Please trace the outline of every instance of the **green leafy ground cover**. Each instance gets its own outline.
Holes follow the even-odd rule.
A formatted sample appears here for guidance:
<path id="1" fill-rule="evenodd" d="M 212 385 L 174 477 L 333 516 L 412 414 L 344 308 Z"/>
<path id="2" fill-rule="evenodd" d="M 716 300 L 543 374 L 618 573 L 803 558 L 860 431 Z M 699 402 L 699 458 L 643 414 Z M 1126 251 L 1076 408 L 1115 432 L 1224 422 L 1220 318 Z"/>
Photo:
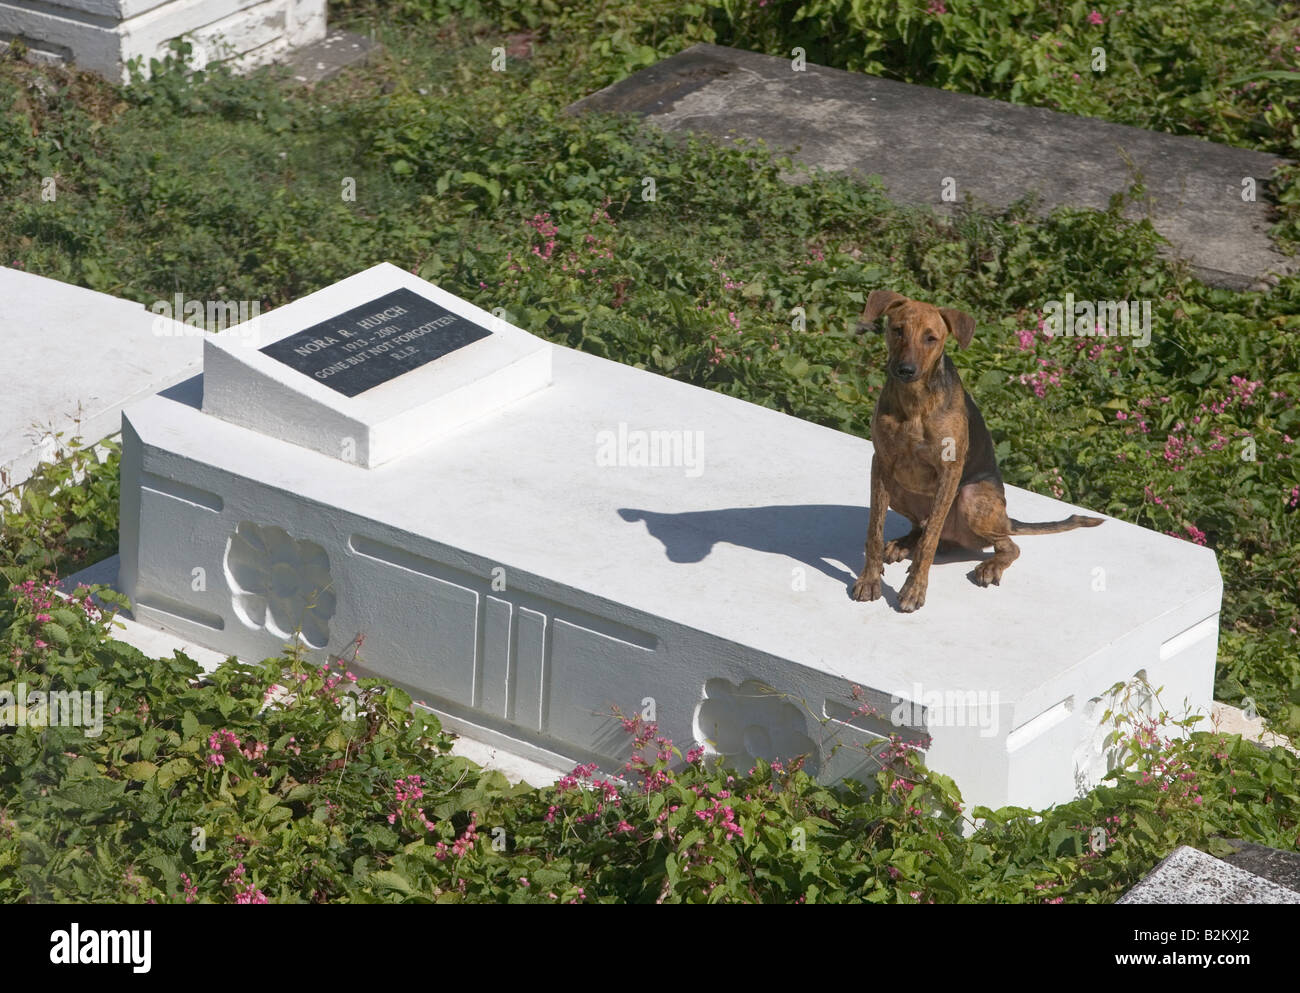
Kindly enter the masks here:
<path id="1" fill-rule="evenodd" d="M 625 121 L 562 117 L 567 102 L 699 39 L 784 53 L 801 43 L 812 60 L 1295 155 L 1296 87 L 1283 66 L 1296 24 L 1293 5 L 1181 3 L 1147 14 L 1066 5 L 926 6 L 860 3 L 575 5 L 447 2 L 335 5 L 378 31 L 388 50 L 380 62 L 309 91 L 160 64 L 151 82 L 126 88 L 9 60 L 0 65 L 0 260 L 131 299 L 244 299 L 275 307 L 381 260 L 404 261 L 423 276 L 550 339 L 865 436 L 881 374 L 877 340 L 850 334 L 867 292 L 881 286 L 974 313 L 980 326 L 972 348 L 953 356 L 988 419 L 1007 480 L 1216 548 L 1225 582 L 1216 697 L 1251 704 L 1283 733 L 1300 733 L 1297 412 L 1300 279 L 1264 295 L 1208 290 L 1162 259 L 1150 224 L 1110 212 L 967 209 L 951 224 L 888 203 L 876 189 L 822 176 L 792 186 L 765 150 L 664 138 Z M 1225 834 L 1296 846 L 1295 758 L 1210 735 L 1164 746 L 1160 729 L 1117 728 L 1140 739 L 1115 783 L 1034 823 L 1011 810 L 964 842 L 951 785 L 901 749 L 874 794 L 819 787 L 789 769 L 726 777 L 693 766 L 643 792 L 634 779 L 598 811 L 605 789 L 523 791 L 447 755 L 435 724 L 408 720 L 401 694 L 370 683 L 350 722 L 319 669 L 289 656 L 267 672 L 230 668 L 199 685 L 191 662 L 144 660 L 71 607 L 57 618 L 26 580 L 70 572 L 116 545 L 115 457 L 30 486 L 1 531 L 0 685 L 103 686 L 119 708 L 97 740 L 55 728 L 0 731 L 0 870 L 6 899 L 530 899 L 596 899 L 1110 900 L 1175 844 Z M 1155 329 L 1150 347 L 1045 337 L 1037 310 L 1069 290 L 1079 299 L 1152 299 Z M 268 686 L 305 676 L 297 703 L 259 715 Z M 1097 34 L 1114 50 L 1106 74 L 1076 69 Z M 414 774 L 427 804 L 386 821 Z M 1278 200 L 1295 207 L 1294 177 L 1281 173 Z M 489 69 L 497 45 L 511 53 L 505 73 Z M 40 199 L 41 178 L 56 178 L 58 200 Z M 644 176 L 656 178 L 657 200 L 641 200 Z M 507 850 L 493 850 L 491 828 L 503 827 Z M 464 843 L 473 811 L 479 840 Z"/>
<path id="2" fill-rule="evenodd" d="M 1128 747 L 1126 764 L 1089 796 L 1041 814 L 1012 808 L 965 810 L 951 780 L 925 769 L 906 741 L 876 752 L 880 770 L 869 785 L 819 786 L 792 761 L 733 771 L 707 768 L 697 751 L 683 755 L 638 716 L 611 715 L 628 733 L 628 761 L 622 770 L 580 766 L 553 787 L 533 790 L 452 755 L 435 719 L 413 711 L 405 692 L 351 673 L 355 652 L 331 668 L 291 652 L 262 666 L 228 662 L 207 677 L 187 658 L 151 659 L 111 637 L 111 620 L 82 595 L 66 603 L 30 579 L 0 592 L 0 687 L 102 693 L 102 727 L 55 726 L 34 709 L 0 734 L 0 900 L 8 902 L 886 902 L 1110 902 L 1172 847 L 1187 842 L 1216 852 L 1222 834 L 1290 848 L 1296 840 L 1300 759 L 1280 747 L 1267 752 L 1234 736 L 1199 731 L 1184 741 L 1172 716 L 1130 717 L 1119 706 L 1113 731 Z"/>

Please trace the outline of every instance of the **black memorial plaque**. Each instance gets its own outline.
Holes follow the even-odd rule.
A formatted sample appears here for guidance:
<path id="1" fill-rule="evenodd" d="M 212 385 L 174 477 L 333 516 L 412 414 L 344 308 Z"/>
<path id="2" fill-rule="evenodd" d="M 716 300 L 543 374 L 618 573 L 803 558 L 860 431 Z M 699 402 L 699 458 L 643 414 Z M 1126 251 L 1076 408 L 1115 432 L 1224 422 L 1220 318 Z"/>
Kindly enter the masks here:
<path id="1" fill-rule="evenodd" d="M 408 289 L 399 289 L 265 347 L 260 351 L 346 396 L 353 397 L 433 361 L 493 333 Z"/>

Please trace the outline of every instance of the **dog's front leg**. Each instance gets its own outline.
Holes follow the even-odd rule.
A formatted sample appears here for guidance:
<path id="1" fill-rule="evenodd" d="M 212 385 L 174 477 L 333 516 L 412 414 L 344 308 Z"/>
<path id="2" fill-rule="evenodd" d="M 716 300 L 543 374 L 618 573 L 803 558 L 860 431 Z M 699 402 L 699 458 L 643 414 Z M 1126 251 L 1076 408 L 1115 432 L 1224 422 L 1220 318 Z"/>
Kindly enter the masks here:
<path id="1" fill-rule="evenodd" d="M 865 547 L 865 562 L 863 570 L 853 587 L 852 596 L 856 601 L 871 601 L 881 598 L 881 580 L 883 572 L 884 529 L 889 503 L 889 496 L 886 473 L 878 455 L 873 453 L 871 473 L 871 500 L 867 539 Z"/>
<path id="2" fill-rule="evenodd" d="M 928 583 L 928 574 L 949 512 L 959 488 L 962 461 L 946 462 L 933 506 L 922 536 L 917 544 L 907 579 L 900 593 L 899 607 L 902 612 L 912 612 L 924 605 Z"/>

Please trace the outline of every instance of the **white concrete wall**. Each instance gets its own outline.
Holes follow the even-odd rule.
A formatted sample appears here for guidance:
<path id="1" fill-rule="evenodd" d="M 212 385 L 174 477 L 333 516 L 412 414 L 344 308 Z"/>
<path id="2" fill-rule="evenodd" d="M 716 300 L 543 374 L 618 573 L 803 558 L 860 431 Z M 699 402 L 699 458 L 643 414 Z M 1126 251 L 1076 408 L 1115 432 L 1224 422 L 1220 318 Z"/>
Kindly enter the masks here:
<path id="1" fill-rule="evenodd" d="M 326 0 L 50 0 L 0 0 L 0 39 L 21 38 L 35 56 L 74 62 L 78 66 L 124 82 L 127 78 L 126 63 L 139 55 L 147 72 L 149 60 L 166 56 L 170 40 L 187 35 L 208 61 L 230 59 L 241 68 L 272 61 L 287 50 L 322 39 L 326 32 Z"/>

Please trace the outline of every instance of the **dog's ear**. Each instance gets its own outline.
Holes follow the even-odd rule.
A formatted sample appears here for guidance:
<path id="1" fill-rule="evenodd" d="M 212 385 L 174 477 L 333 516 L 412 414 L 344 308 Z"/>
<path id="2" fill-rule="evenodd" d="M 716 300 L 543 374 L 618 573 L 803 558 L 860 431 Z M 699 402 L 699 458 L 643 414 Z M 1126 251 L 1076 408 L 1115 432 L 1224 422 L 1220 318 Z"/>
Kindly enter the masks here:
<path id="1" fill-rule="evenodd" d="M 964 312 L 953 308 L 941 308 L 940 313 L 951 334 L 957 338 L 960 348 L 964 349 L 969 346 L 976 328 L 976 322 L 971 316 Z"/>
<path id="2" fill-rule="evenodd" d="M 874 323 L 880 315 L 895 306 L 907 302 L 908 298 L 901 294 L 891 290 L 880 289 L 872 291 L 869 295 L 864 309 L 857 325 L 858 333 L 865 331 Z"/>

